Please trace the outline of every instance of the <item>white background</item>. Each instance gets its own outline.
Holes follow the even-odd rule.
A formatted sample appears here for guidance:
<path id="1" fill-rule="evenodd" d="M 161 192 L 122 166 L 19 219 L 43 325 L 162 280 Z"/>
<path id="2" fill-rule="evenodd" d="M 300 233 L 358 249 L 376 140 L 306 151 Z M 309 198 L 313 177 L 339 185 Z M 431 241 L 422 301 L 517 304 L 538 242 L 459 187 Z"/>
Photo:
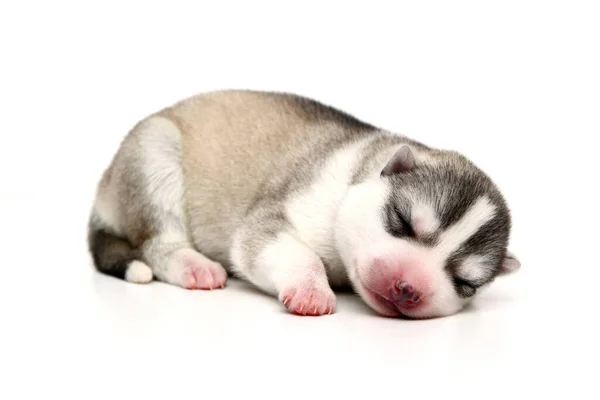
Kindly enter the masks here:
<path id="1" fill-rule="evenodd" d="M 371 398 L 444 397 L 474 398 L 567 395 L 571 398 L 598 398 L 598 225 L 598 182 L 597 139 L 600 132 L 600 6 L 594 1 L 412 2 L 364 2 L 361 7 L 344 2 L 188 2 L 109 2 L 21 1 L 0 4 L 0 326 L 0 397 L 5 399 L 76 395 L 80 398 L 237 398 L 258 395 L 271 398 L 367 397 Z M 487 171 L 504 191 L 514 215 L 512 246 L 524 265 L 518 274 L 497 281 L 468 311 L 449 318 L 427 321 L 387 320 L 374 315 L 354 296 L 340 295 L 337 314 L 322 319 L 289 316 L 278 302 L 234 281 L 220 293 L 190 292 L 158 283 L 138 287 L 93 273 L 85 246 L 86 220 L 98 178 L 129 128 L 147 114 L 197 92 L 226 88 L 292 91 L 332 104 L 375 124 L 437 146 L 462 151 Z"/>

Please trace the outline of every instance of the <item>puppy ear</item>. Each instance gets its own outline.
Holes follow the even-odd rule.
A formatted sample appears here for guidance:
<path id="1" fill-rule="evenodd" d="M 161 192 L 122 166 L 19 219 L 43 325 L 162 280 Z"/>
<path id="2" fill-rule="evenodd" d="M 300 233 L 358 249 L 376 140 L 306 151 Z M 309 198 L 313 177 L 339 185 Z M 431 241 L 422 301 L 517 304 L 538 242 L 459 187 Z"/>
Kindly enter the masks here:
<path id="1" fill-rule="evenodd" d="M 408 171 L 415 167 L 415 159 L 412 151 L 409 146 L 405 145 L 400 148 L 388 162 L 382 171 L 380 176 L 389 176 L 400 173 Z"/>
<path id="2" fill-rule="evenodd" d="M 508 251 L 502 263 L 499 273 L 499 275 L 505 275 L 513 273 L 519 270 L 521 266 L 521 264 L 517 257 L 512 253 Z"/>

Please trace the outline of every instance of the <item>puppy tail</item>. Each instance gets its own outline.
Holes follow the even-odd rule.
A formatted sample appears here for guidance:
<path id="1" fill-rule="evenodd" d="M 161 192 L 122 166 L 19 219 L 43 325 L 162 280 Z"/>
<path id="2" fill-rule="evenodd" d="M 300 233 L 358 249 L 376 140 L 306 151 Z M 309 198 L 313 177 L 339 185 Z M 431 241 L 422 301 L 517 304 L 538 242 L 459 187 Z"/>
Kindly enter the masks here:
<path id="1" fill-rule="evenodd" d="M 98 217 L 92 214 L 89 222 L 88 231 L 88 248 L 91 254 L 95 269 L 101 273 L 134 283 L 147 283 L 153 280 L 153 273 L 150 267 L 140 260 L 139 252 L 125 239 L 118 236 L 106 229 L 99 221 Z"/>

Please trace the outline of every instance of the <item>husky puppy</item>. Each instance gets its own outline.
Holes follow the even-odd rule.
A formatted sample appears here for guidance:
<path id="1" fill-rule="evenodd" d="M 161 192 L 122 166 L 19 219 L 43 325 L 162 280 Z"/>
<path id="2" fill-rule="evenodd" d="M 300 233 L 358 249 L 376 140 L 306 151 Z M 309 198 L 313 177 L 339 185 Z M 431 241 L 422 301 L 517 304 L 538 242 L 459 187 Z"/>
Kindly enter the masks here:
<path id="1" fill-rule="evenodd" d="M 96 270 L 134 283 L 148 283 L 154 279 L 188 289 L 224 289 L 228 276 L 240 277 L 277 298 L 290 312 L 300 315 L 325 315 L 337 310 L 333 288 L 351 287 L 379 316 L 425 318 L 454 315 L 497 277 L 517 270 L 521 263 L 507 251 L 511 224 L 510 212 L 501 193 L 488 176 L 460 153 L 435 148 L 372 125 L 322 103 L 292 94 L 241 90 L 227 90 L 200 94 L 180 101 L 139 121 L 124 138 L 109 167 L 101 177 L 90 217 L 88 243 Z"/>

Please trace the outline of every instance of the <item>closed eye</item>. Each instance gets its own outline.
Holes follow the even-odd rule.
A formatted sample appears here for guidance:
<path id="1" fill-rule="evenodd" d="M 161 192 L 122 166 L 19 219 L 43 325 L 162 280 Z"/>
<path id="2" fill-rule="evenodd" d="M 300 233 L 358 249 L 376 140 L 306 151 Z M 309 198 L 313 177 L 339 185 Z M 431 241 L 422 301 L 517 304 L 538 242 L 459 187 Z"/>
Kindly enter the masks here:
<path id="1" fill-rule="evenodd" d="M 470 297 L 474 295 L 476 293 L 477 287 L 474 283 L 459 278 L 455 278 L 454 283 L 456 287 L 458 292 L 461 297 Z"/>
<path id="2" fill-rule="evenodd" d="M 400 211 L 397 210 L 396 214 L 406 232 L 407 236 L 414 237 L 415 233 L 411 225 L 403 215 Z"/>
<path id="3" fill-rule="evenodd" d="M 412 227 L 408 222 L 408 220 L 399 209 L 397 205 L 392 203 L 388 203 L 385 208 L 386 218 L 386 231 L 395 237 L 400 238 L 415 237 L 415 233 Z"/>

